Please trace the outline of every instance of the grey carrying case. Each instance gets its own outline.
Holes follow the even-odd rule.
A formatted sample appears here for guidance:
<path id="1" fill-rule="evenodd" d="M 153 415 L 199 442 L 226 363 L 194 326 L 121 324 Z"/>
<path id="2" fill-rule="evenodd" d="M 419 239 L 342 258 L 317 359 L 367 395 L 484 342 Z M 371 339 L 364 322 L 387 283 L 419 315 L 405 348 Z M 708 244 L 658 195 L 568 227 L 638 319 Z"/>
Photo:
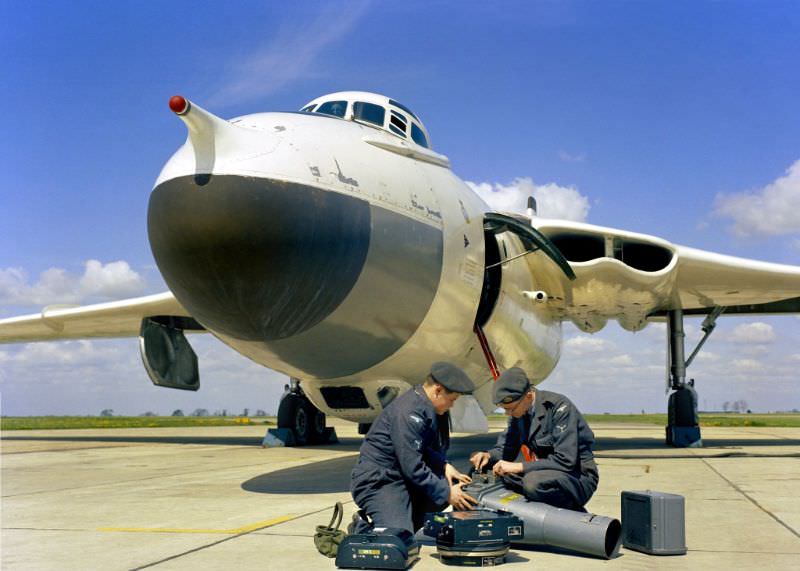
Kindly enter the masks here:
<path id="1" fill-rule="evenodd" d="M 336 502 L 331 520 L 327 526 L 321 525 L 317 526 L 314 538 L 314 544 L 319 552 L 327 557 L 332 558 L 337 556 L 339 545 L 347 535 L 345 531 L 339 529 L 343 515 L 343 507 L 341 502 Z"/>
<path id="2" fill-rule="evenodd" d="M 646 491 L 622 491 L 621 498 L 622 540 L 624 547 L 630 549 L 654 555 L 678 555 L 686 553 L 685 528 L 685 504 L 684 497 L 680 495 L 648 490 Z"/>

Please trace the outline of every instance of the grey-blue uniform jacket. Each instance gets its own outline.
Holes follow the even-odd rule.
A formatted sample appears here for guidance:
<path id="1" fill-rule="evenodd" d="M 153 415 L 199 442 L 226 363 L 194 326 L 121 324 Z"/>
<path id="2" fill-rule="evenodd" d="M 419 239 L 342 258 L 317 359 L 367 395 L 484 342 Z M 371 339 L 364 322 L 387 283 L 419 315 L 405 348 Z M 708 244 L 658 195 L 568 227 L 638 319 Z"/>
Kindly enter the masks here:
<path id="1" fill-rule="evenodd" d="M 375 490 L 388 484 L 402 482 L 413 493 L 425 496 L 435 504 L 446 504 L 449 498 L 450 487 L 444 476 L 447 449 L 450 443 L 440 433 L 437 415 L 431 402 L 421 385 L 417 385 L 394 400 L 379 416 L 373 424 L 362 444 L 359 459 L 352 473 L 351 491 L 356 502 L 361 508 L 371 512 L 366 505 L 374 494 Z"/>
<path id="2" fill-rule="evenodd" d="M 526 444 L 539 460 L 529 461 L 522 459 L 524 474 L 537 470 L 557 470 L 577 476 L 588 475 L 597 481 L 597 470 L 592 451 L 594 435 L 583 416 L 568 398 L 557 393 L 537 389 L 535 404 L 528 412 L 518 419 L 510 418 L 507 429 L 500 435 L 495 446 L 489 451 L 491 460 L 520 461 L 519 457 L 522 445 Z"/>

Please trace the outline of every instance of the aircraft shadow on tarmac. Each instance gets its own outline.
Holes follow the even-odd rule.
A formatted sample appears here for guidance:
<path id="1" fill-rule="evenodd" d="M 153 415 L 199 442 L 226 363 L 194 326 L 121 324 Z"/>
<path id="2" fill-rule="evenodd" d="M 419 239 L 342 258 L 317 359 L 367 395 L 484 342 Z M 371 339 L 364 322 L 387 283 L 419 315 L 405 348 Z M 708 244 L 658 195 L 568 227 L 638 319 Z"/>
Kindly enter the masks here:
<path id="1" fill-rule="evenodd" d="M 242 483 L 241 488 L 246 491 L 250 492 L 272 494 L 316 494 L 348 492 L 350 484 L 350 475 L 358 456 L 354 454 L 343 457 L 309 463 L 260 475 Z"/>
<path id="2" fill-rule="evenodd" d="M 349 492 L 350 474 L 357 460 L 357 454 L 347 456 L 325 460 L 263 474 L 244 482 L 241 486 L 244 490 L 257 493 L 280 494 L 321 493 Z M 451 442 L 450 457 L 461 471 L 466 471 L 468 467 L 467 457 L 471 451 L 484 449 L 494 443 L 497 434 L 482 434 L 454 438 Z M 309 447 L 313 449 L 339 451 L 351 449 L 355 453 L 361 444 L 361 438 L 342 438 L 338 444 Z"/>

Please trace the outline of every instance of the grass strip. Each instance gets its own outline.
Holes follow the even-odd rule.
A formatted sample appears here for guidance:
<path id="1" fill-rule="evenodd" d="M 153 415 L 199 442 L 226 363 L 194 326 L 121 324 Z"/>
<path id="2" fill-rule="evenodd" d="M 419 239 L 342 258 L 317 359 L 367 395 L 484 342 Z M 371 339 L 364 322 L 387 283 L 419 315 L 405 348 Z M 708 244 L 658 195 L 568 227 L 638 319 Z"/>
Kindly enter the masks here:
<path id="1" fill-rule="evenodd" d="M 104 417 L 98 416 L 43 416 L 21 417 L 4 416 L 0 418 L 0 427 L 3 431 L 20 430 L 88 429 L 119 428 L 197 427 L 233 426 L 254 425 L 276 425 L 275 417 L 227 417 L 207 416 L 200 417 L 182 416 L 135 416 L 131 417 L 121 416 Z"/>

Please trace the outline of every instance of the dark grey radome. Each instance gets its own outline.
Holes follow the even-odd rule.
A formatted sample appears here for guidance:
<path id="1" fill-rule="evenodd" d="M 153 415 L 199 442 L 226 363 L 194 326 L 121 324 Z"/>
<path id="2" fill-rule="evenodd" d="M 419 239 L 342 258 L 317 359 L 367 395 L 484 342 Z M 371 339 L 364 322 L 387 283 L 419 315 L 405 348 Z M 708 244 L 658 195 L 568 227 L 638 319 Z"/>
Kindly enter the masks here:
<path id="1" fill-rule="evenodd" d="M 200 187 L 191 175 L 170 180 L 155 188 L 149 201 L 148 228 L 153 254 L 167 284 L 181 303 L 203 325 L 233 339 L 249 342 L 254 351 L 279 360 L 313 377 L 328 378 L 350 375 L 380 362 L 398 350 L 420 326 L 435 296 L 441 273 L 442 231 L 352 196 L 279 180 L 216 174 Z"/>

